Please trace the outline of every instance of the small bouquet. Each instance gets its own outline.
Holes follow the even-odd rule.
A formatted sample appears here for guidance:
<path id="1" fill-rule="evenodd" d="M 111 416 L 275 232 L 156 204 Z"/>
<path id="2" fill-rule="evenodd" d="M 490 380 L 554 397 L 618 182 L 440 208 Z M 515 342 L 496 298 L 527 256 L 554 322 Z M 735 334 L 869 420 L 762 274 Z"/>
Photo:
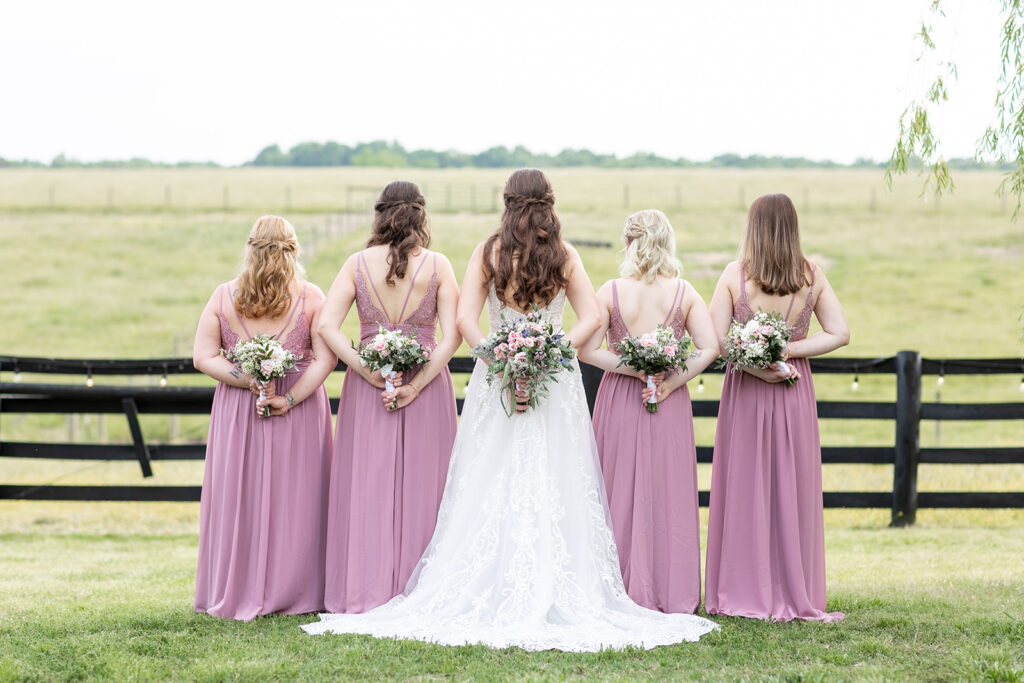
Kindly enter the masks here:
<path id="1" fill-rule="evenodd" d="M 619 365 L 625 365 L 636 371 L 647 375 L 647 387 L 653 391 L 646 405 L 647 412 L 654 413 L 658 411 L 657 392 L 652 375 L 678 368 L 682 371 L 686 370 L 685 362 L 697 354 L 690 337 L 685 335 L 680 339 L 676 338 L 671 329 L 659 324 L 655 330 L 640 336 L 626 336 L 616 345 L 621 359 Z"/>
<path id="2" fill-rule="evenodd" d="M 292 369 L 300 358 L 283 347 L 279 341 L 267 335 L 258 335 L 247 341 L 240 340 L 231 351 L 225 353 L 225 357 L 238 364 L 242 371 L 252 375 L 260 385 L 260 400 L 265 399 L 264 389 L 271 379 L 284 376 L 288 370 Z M 264 405 L 263 410 L 264 418 L 270 415 L 271 409 L 269 405 Z"/>
<path id="3" fill-rule="evenodd" d="M 783 353 L 790 339 L 792 330 L 781 313 L 760 311 L 746 322 L 733 319 L 725 344 L 725 361 L 738 366 L 765 369 L 775 363 L 781 372 L 788 372 L 788 366 L 782 361 Z M 787 385 L 795 384 L 796 379 L 786 378 Z"/>
<path id="4" fill-rule="evenodd" d="M 376 336 L 358 349 L 361 364 L 373 370 L 379 370 L 385 379 L 385 389 L 389 393 L 395 390 L 392 380 L 397 372 L 404 372 L 427 362 L 430 353 L 421 346 L 415 338 L 409 337 L 396 330 L 388 330 L 381 326 Z M 397 406 L 397 398 L 392 403 L 392 410 Z"/>
<path id="5" fill-rule="evenodd" d="M 539 310 L 535 308 L 534 312 L 507 317 L 503 313 L 501 325 L 470 352 L 475 356 L 489 362 L 486 378 L 489 386 L 496 381 L 500 381 L 502 406 L 510 418 L 516 405 L 513 399 L 506 405 L 506 393 L 511 399 L 518 384 L 527 393 L 529 406 L 534 409 L 540 400 L 549 394 L 548 381 L 557 382 L 557 374 L 563 370 L 572 371 L 572 361 L 576 355 L 575 350 L 566 342 L 564 332 L 555 331 L 553 324 L 544 321 Z"/>

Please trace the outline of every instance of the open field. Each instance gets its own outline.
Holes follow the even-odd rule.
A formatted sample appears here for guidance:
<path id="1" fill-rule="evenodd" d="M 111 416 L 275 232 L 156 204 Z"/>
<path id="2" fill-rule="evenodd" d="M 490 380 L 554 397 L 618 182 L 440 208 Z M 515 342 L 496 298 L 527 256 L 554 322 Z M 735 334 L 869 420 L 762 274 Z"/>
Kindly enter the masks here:
<path id="1" fill-rule="evenodd" d="M 306 639 L 295 627 L 303 618 L 262 619 L 254 625 L 229 624 L 190 614 L 197 504 L 32 503 L 2 501 L 0 510 L 0 678 L 329 678 L 363 676 L 562 677 L 804 678 L 1021 680 L 1024 675 L 1024 579 L 1018 561 L 1024 551 L 1024 511 L 920 511 L 917 529 L 889 530 L 887 511 L 826 511 L 830 607 L 851 614 L 840 627 L 811 624 L 774 625 L 724 619 L 722 632 L 694 646 L 617 654 L 569 655 L 440 648 L 359 638 Z M 235 274 L 254 217 L 271 211 L 291 218 L 309 252 L 304 260 L 310 280 L 326 290 L 343 260 L 365 242 L 366 209 L 375 189 L 395 178 L 415 179 L 425 189 L 436 248 L 447 255 L 461 276 L 471 250 L 497 224 L 493 198 L 508 172 L 363 169 L 7 170 L 0 170 L 0 266 L 7 280 L 0 354 L 75 357 L 147 357 L 190 354 L 195 319 L 213 288 Z M 805 250 L 823 265 L 850 318 L 854 339 L 842 356 L 887 356 L 911 348 L 931 357 L 1020 357 L 1021 315 L 1024 310 L 1024 227 L 994 194 L 998 173 L 959 173 L 955 196 L 923 202 L 916 178 L 902 179 L 889 194 L 878 171 L 580 170 L 552 172 L 565 237 L 610 240 L 616 248 L 580 248 L 595 286 L 615 275 L 620 225 L 633 209 L 662 207 L 674 224 L 687 279 L 709 300 L 721 268 L 734 256 L 749 201 L 765 191 L 786 191 L 798 205 Z M 0 460 L 0 482 L 198 484 L 201 462 L 155 462 L 153 479 L 142 483 L 135 464 Z M 0 440 L 102 440 L 127 441 L 127 429 L 118 416 L 2 416 Z M 924 466 L 919 473 L 919 490 L 1024 490 L 1024 466 Z M 1024 423 L 922 423 L 922 446 L 1021 446 Z M 924 400 L 1017 402 L 1021 377 L 956 377 L 939 387 L 926 377 Z M 821 438 L 826 445 L 892 444 L 891 422 L 824 420 Z M 814 381 L 820 399 L 893 400 L 893 378 L 861 375 L 859 393 L 851 394 L 851 377 L 820 376 Z M 825 466 L 825 490 L 891 490 L 891 466 Z M 143 416 L 147 439 L 205 440 L 205 418 Z M 698 419 L 697 443 L 712 443 L 714 420 Z M 717 398 L 722 379 L 710 375 L 700 397 Z M 204 377 L 170 377 L 173 384 L 210 382 Z M 345 219 L 350 232 L 337 230 L 340 213 L 365 216 Z M 327 387 L 336 396 L 344 377 L 332 376 Z M 700 466 L 700 486 L 707 489 L 711 468 Z"/>

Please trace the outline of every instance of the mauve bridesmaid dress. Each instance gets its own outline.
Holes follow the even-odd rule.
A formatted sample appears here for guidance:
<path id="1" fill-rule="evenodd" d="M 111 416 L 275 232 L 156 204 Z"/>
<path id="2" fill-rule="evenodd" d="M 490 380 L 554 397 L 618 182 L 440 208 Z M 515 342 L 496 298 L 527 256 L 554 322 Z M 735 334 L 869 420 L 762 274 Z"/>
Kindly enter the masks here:
<path id="1" fill-rule="evenodd" d="M 705 606 L 708 613 L 785 621 L 796 619 L 839 622 L 844 614 L 826 612 L 824 543 L 820 445 L 814 386 L 807 358 L 788 360 L 801 375 L 796 384 L 768 383 L 743 372 L 726 372 L 718 418 L 712 470 L 706 568 Z M 792 341 L 806 338 L 813 307 L 813 271 L 811 289 L 793 327 Z M 734 319 L 746 320 L 753 315 L 745 292 L 745 274 L 741 273 L 741 298 L 734 306 Z M 793 309 L 794 293 L 786 319 Z"/>
<path id="2" fill-rule="evenodd" d="M 256 399 L 249 390 L 218 383 L 212 407 L 201 498 L 195 609 L 218 617 L 245 620 L 270 613 L 299 614 L 323 610 L 324 564 L 328 471 L 331 442 L 331 415 L 326 390 L 322 387 L 281 417 L 259 418 L 255 410 Z M 281 396 L 293 386 L 313 358 L 309 321 L 305 311 L 306 291 L 295 304 L 281 334 L 295 321 L 282 346 L 302 357 L 294 369 L 276 380 L 276 392 Z M 221 285 L 219 310 L 222 348 L 232 349 L 240 337 L 230 326 L 226 310 L 233 311 L 226 285 Z M 235 316 L 244 334 L 249 335 L 242 320 Z"/>
<path id="3" fill-rule="evenodd" d="M 607 371 L 602 379 L 596 399 L 593 422 L 623 579 L 629 597 L 641 606 L 669 613 L 694 613 L 700 605 L 700 549 L 696 459 L 691 403 L 686 386 L 679 388 L 660 404 L 657 413 L 649 413 L 641 401 L 642 380 Z M 607 336 L 608 348 L 614 351 L 615 345 L 630 333 L 620 315 L 616 283 L 612 282 L 613 303 Z M 685 333 L 681 307 L 686 283 L 678 282 L 672 307 L 664 323 L 680 338 Z"/>
<path id="4" fill-rule="evenodd" d="M 325 600 L 326 611 L 337 613 L 361 613 L 385 603 L 403 590 L 433 534 L 457 426 L 456 404 L 451 376 L 446 367 L 407 407 L 389 413 L 382 404 L 381 391 L 355 373 L 347 373 L 340 400 L 331 469 Z M 375 304 L 370 291 L 380 299 L 369 276 L 363 254 L 356 275 L 356 304 L 361 326 L 362 343 L 376 335 L 380 326 L 414 336 L 424 348 L 432 351 L 436 343 L 438 275 L 436 254 L 427 253 L 413 273 L 404 305 L 396 324 Z M 404 317 L 416 278 L 429 260 L 433 269 L 428 290 L 413 313 Z M 406 371 L 402 382 L 409 383 L 419 370 Z"/>

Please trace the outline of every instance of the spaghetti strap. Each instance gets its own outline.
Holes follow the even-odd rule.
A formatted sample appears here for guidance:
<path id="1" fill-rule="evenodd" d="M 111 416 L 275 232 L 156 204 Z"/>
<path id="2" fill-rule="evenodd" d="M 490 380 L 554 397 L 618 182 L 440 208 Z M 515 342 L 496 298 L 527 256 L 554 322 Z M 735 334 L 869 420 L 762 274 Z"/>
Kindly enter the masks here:
<path id="1" fill-rule="evenodd" d="M 796 293 L 798 292 L 793 292 L 791 296 L 790 302 L 784 317 L 787 321 L 792 310 L 795 301 Z M 813 285 L 812 288 L 813 291 Z"/>
<path id="2" fill-rule="evenodd" d="M 290 325 L 294 317 L 295 313 L 299 307 L 298 303 L 295 303 L 291 308 L 289 315 L 284 325 L 278 333 L 274 335 L 275 339 L 281 335 Z M 304 298 L 304 290 L 305 284 L 300 284 L 300 291 L 299 295 L 302 300 L 302 305 L 304 310 L 305 299 Z"/>
<path id="3" fill-rule="evenodd" d="M 219 314 L 224 317 L 224 305 L 223 307 L 224 299 L 224 293 L 227 288 L 227 282 L 219 286 Z"/>
<path id="4" fill-rule="evenodd" d="M 674 293 L 673 300 L 668 313 L 663 324 L 663 326 L 668 324 L 673 315 L 681 304 L 680 291 L 682 282 L 677 279 L 677 287 Z M 677 304 L 677 299 L 679 300 Z"/>
<path id="5" fill-rule="evenodd" d="M 414 273 L 410 281 L 409 287 L 399 315 L 396 319 L 398 323 L 402 322 L 409 300 L 413 291 L 416 279 L 427 259 L 425 255 Z"/>
<path id="6" fill-rule="evenodd" d="M 617 292 L 617 280 L 612 280 L 611 284 L 614 310 L 617 312 L 619 311 L 619 302 Z"/>
<path id="7" fill-rule="evenodd" d="M 748 300 L 745 287 L 745 272 L 741 263 L 740 270 L 740 299 L 741 303 L 746 304 Z"/>
<path id="8" fill-rule="evenodd" d="M 365 273 L 365 277 L 364 279 L 368 281 L 380 306 L 380 312 L 384 317 L 386 322 L 390 324 L 392 322 L 386 310 L 384 303 L 377 290 L 370 274 L 367 264 L 366 264 L 364 252 L 360 252 L 359 256 Z"/>

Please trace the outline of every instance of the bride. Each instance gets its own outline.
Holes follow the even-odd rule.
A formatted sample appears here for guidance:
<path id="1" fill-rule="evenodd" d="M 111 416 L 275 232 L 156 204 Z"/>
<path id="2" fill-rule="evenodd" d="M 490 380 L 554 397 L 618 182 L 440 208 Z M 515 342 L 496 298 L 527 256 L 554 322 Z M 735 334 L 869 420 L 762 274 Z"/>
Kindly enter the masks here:
<path id="1" fill-rule="evenodd" d="M 577 363 L 550 384 L 550 394 L 533 410 L 520 403 L 511 419 L 502 409 L 499 385 L 487 386 L 485 365 L 479 360 L 470 381 L 434 535 L 402 595 L 365 614 L 320 614 L 321 621 L 301 627 L 309 633 L 360 633 L 383 637 L 408 638 L 449 645 L 481 643 L 496 648 L 517 646 L 529 650 L 555 649 L 580 652 L 635 646 L 647 648 L 696 639 L 717 627 L 712 621 L 687 614 L 665 614 L 635 605 L 624 590 L 586 401 Z M 477 345 L 484 336 L 477 320 L 486 300 L 491 328 L 500 323 L 501 314 L 528 311 L 536 304 L 545 318 L 560 327 L 567 297 L 578 318 L 566 337 L 577 348 L 598 328 L 599 312 L 593 290 L 578 254 L 562 241 L 549 179 L 538 169 L 523 169 L 511 174 L 504 191 L 505 208 L 499 230 L 476 249 L 469 264 L 458 309 L 459 328 L 469 345 Z"/>

